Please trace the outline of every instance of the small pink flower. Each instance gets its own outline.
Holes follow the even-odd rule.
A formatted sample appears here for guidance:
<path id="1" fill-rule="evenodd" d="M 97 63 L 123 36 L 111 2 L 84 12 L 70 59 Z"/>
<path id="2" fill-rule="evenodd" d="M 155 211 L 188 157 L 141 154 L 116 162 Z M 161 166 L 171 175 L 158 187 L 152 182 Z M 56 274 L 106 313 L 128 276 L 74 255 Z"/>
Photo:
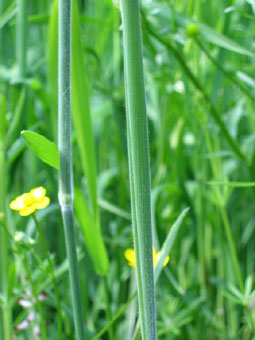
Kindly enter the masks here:
<path id="1" fill-rule="evenodd" d="M 40 328 L 37 324 L 34 328 L 34 336 L 36 337 L 40 337 L 41 334 L 40 329 Z"/>
<path id="2" fill-rule="evenodd" d="M 30 323 L 28 320 L 24 320 L 24 321 L 20 323 L 20 324 L 15 327 L 16 330 L 23 330 L 27 328 L 28 328 L 28 327 Z"/>
<path id="3" fill-rule="evenodd" d="M 32 302 L 24 299 L 19 299 L 18 302 L 23 308 L 28 308 L 32 306 Z"/>

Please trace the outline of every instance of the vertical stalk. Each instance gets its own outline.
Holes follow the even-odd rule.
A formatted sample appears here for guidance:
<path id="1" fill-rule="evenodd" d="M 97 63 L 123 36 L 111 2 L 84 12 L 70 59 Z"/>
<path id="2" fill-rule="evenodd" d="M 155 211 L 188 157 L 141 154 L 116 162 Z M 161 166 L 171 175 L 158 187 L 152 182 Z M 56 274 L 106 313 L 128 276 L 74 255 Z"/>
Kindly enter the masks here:
<path id="1" fill-rule="evenodd" d="M 220 207 L 220 212 L 222 219 L 229 248 L 232 262 L 234 267 L 235 273 L 239 286 L 240 289 L 243 294 L 244 291 L 244 287 L 243 280 L 239 264 L 238 257 L 234 240 L 229 222 L 227 214 L 224 207 Z"/>
<path id="2" fill-rule="evenodd" d="M 27 40 L 27 0 L 18 0 L 18 12 L 17 29 L 16 33 L 17 45 L 16 47 L 17 49 L 18 74 L 19 78 L 24 78 L 26 75 L 26 68 Z"/>
<path id="3" fill-rule="evenodd" d="M 4 42 L 3 35 L 4 35 L 3 32 L 3 28 L 1 28 L 0 31 L 0 63 L 1 65 L 4 59 L 4 53 L 3 40 Z M 0 3 L 0 17 L 2 17 L 3 12 L 4 14 L 5 6 L 5 0 L 1 0 Z"/>
<path id="4" fill-rule="evenodd" d="M 59 34 L 58 67 L 58 144 L 60 156 L 59 181 L 59 201 L 61 208 L 64 226 L 67 253 L 69 264 L 69 270 L 71 289 L 76 337 L 77 340 L 84 340 L 83 312 L 82 310 L 81 297 L 76 248 L 76 243 L 74 229 L 73 206 L 73 185 L 72 162 L 71 139 L 71 122 L 70 99 L 70 93 L 71 81 L 70 77 L 71 55 L 71 0 L 59 0 Z"/>
<path id="5" fill-rule="evenodd" d="M 149 158 L 148 133 L 143 68 L 142 57 L 142 48 L 141 29 L 139 9 L 139 0 L 120 0 L 123 28 L 124 61 L 125 71 L 125 83 L 127 114 L 128 146 L 132 216 L 133 233 L 135 250 L 139 308 L 142 338 L 144 340 L 156 340 L 156 323 L 155 300 L 152 253 L 151 203 L 150 188 L 150 177 Z"/>
<path id="6" fill-rule="evenodd" d="M 8 273 L 9 264 L 8 257 L 8 236 L 4 227 L 6 226 L 6 194 L 7 182 L 6 159 L 5 136 L 5 131 L 4 127 L 6 123 L 5 118 L 5 110 L 4 99 L 0 98 L 0 164 L 0 228 L 0 293 L 4 296 L 5 302 L 1 307 L 0 338 L 4 340 L 12 340 L 12 312 L 11 307 L 9 302 L 8 291 L 9 274 Z M 1 338 L 1 336 L 3 330 L 3 334 Z"/>

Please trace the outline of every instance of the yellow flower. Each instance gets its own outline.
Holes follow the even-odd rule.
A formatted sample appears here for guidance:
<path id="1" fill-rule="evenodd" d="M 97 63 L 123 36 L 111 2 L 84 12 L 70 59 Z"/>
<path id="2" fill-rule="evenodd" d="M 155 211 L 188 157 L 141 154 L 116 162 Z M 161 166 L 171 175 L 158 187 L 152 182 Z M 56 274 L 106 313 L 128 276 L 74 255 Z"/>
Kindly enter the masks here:
<path id="1" fill-rule="evenodd" d="M 135 267 L 135 254 L 134 249 L 129 248 L 125 250 L 124 255 L 128 262 L 128 265 L 132 267 Z M 162 252 L 157 252 L 157 254 L 154 246 L 153 249 L 153 267 L 155 268 L 159 260 L 161 253 Z M 169 256 L 167 256 L 163 264 L 165 267 L 169 261 Z"/>
<path id="2" fill-rule="evenodd" d="M 46 189 L 42 187 L 38 187 L 38 188 L 33 189 L 28 193 L 24 193 L 23 195 L 19 196 L 13 201 L 10 204 L 10 208 L 14 210 L 19 211 L 20 216 L 27 216 L 33 213 L 37 210 L 39 209 L 43 209 L 49 205 L 50 201 L 50 200 L 46 195 L 45 197 L 46 191 Z"/>

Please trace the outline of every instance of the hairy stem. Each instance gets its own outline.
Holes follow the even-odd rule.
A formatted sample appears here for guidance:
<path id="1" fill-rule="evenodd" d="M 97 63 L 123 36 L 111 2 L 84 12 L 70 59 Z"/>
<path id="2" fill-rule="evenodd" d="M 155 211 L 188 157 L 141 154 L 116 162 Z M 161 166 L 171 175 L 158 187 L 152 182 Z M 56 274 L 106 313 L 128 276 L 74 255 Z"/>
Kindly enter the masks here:
<path id="1" fill-rule="evenodd" d="M 1 280 L 0 285 L 1 288 L 0 291 L 5 300 L 4 304 L 1 306 L 2 312 L 2 324 L 3 334 L 1 339 L 6 340 L 12 340 L 12 316 L 11 307 L 9 302 L 8 291 L 8 285 L 9 279 L 8 270 L 9 266 L 8 255 L 8 236 L 5 230 L 6 222 L 6 177 L 7 179 L 6 167 L 5 148 L 1 139 L 0 142 L 0 188 L 1 186 L 0 195 L 0 257 L 0 276 Z"/>
<path id="2" fill-rule="evenodd" d="M 71 137 L 71 122 L 70 99 L 70 93 L 71 81 L 70 77 L 71 55 L 71 9 L 72 7 L 71 0 L 59 0 L 59 26 L 58 75 L 58 143 L 60 157 L 59 180 L 59 201 L 61 208 L 64 226 L 67 253 L 69 264 L 69 270 L 71 289 L 74 319 L 77 340 L 84 340 L 84 333 L 83 316 L 78 268 L 75 235 L 74 228 L 73 205 L 73 185 L 72 162 Z"/>
<path id="3" fill-rule="evenodd" d="M 24 78 L 26 75 L 27 44 L 27 30 L 28 32 L 27 23 L 28 16 L 27 11 L 27 4 L 28 6 L 27 0 L 20 0 L 17 2 L 18 4 L 17 29 L 16 33 L 17 45 L 16 44 L 17 51 L 18 73 L 19 78 Z"/>
<path id="4" fill-rule="evenodd" d="M 141 324 L 142 340 L 154 340 L 157 338 L 156 333 L 156 322 L 155 301 L 152 250 L 151 204 L 150 173 L 149 160 L 148 133 L 144 81 L 142 56 L 142 46 L 139 4 L 139 0 L 120 0 L 123 28 L 124 62 L 125 70 L 125 86 L 127 113 L 128 145 L 131 199 L 132 211 L 132 215 L 133 235 L 135 248 L 136 267 L 139 307 L 139 315 Z"/>

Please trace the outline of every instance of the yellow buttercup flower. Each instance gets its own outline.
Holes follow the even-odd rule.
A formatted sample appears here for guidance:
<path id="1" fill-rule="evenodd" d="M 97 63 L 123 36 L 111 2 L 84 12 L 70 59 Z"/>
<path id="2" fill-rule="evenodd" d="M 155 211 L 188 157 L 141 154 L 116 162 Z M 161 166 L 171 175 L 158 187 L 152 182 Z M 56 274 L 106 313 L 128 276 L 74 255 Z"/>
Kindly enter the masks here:
<path id="1" fill-rule="evenodd" d="M 124 255 L 128 262 L 128 265 L 132 267 L 135 267 L 135 254 L 134 249 L 129 248 L 125 250 Z M 153 249 L 153 267 L 155 268 L 159 260 L 161 253 L 162 252 L 157 252 L 157 254 L 154 246 Z M 165 267 L 169 261 L 169 256 L 167 256 L 163 264 Z"/>
<path id="2" fill-rule="evenodd" d="M 19 196 L 14 200 L 10 203 L 10 208 L 14 210 L 19 211 L 20 216 L 27 216 L 35 212 L 36 210 L 43 209 L 49 205 L 50 201 L 50 199 L 46 196 L 46 189 L 42 187 L 38 187 L 38 188 L 33 189 L 28 193 L 24 193 L 23 195 Z"/>

